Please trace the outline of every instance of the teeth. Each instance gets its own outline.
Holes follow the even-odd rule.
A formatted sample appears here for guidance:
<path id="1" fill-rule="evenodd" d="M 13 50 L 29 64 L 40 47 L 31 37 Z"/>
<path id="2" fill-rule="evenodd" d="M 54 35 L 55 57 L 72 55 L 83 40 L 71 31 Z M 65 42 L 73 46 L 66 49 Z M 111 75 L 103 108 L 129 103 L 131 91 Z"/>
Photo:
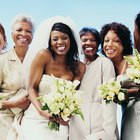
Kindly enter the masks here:
<path id="1" fill-rule="evenodd" d="M 57 48 L 59 49 L 57 50 L 61 51 L 65 49 L 65 46 L 62 46 Z"/>
<path id="2" fill-rule="evenodd" d="M 89 51 L 94 49 L 91 47 L 87 47 L 89 48 L 85 48 L 85 50 Z"/>
<path id="3" fill-rule="evenodd" d="M 111 49 L 108 49 L 107 52 L 109 53 L 113 53 L 115 51 Z"/>
<path id="4" fill-rule="evenodd" d="M 27 41 L 27 39 L 25 38 L 19 38 L 19 40 L 23 42 Z"/>

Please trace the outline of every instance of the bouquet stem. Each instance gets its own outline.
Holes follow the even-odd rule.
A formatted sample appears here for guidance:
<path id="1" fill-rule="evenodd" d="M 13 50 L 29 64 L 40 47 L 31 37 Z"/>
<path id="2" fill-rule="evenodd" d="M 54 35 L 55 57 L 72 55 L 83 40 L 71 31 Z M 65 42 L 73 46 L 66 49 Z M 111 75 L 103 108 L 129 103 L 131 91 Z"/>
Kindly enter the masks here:
<path id="1" fill-rule="evenodd" d="M 48 124 L 49 129 L 52 130 L 59 131 L 60 124 L 56 122 L 53 122 L 49 121 Z"/>

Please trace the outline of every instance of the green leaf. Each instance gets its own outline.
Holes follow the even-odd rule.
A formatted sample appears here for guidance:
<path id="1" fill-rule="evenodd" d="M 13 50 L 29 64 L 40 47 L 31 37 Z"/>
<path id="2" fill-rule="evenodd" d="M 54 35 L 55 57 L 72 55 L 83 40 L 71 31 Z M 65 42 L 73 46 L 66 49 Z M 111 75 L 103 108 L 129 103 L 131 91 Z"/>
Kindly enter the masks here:
<path id="1" fill-rule="evenodd" d="M 46 110 L 50 111 L 50 109 L 46 103 L 42 108 L 42 110 Z"/>
<path id="2" fill-rule="evenodd" d="M 59 131 L 60 124 L 58 123 L 49 121 L 48 124 L 48 128 L 51 130 Z"/>

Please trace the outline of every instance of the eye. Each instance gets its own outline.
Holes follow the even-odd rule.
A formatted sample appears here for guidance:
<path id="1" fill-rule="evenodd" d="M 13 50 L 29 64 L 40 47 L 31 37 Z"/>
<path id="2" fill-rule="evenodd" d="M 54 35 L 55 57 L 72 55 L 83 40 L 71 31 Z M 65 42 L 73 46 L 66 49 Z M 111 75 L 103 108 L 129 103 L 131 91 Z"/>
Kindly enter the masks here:
<path id="1" fill-rule="evenodd" d="M 69 37 L 66 36 L 62 37 L 62 40 L 67 40 L 68 38 Z"/>
<path id="2" fill-rule="evenodd" d="M 104 39 L 105 44 L 106 43 L 109 42 L 109 39 Z"/>
<path id="3" fill-rule="evenodd" d="M 94 37 L 92 40 L 91 38 L 91 42 L 96 42 L 96 39 Z"/>
<path id="4" fill-rule="evenodd" d="M 51 41 L 55 41 L 54 42 L 58 41 L 58 38 L 52 38 Z"/>
<path id="5" fill-rule="evenodd" d="M 16 29 L 16 31 L 21 32 L 23 30 L 20 28 L 18 29 Z"/>
<path id="6" fill-rule="evenodd" d="M 28 33 L 32 33 L 32 31 L 30 30 L 25 31 Z"/>
<path id="7" fill-rule="evenodd" d="M 88 40 L 86 38 L 82 38 L 81 40 L 82 42 L 86 42 Z"/>
<path id="8" fill-rule="evenodd" d="M 119 43 L 120 41 L 120 39 L 115 39 L 114 42 Z"/>

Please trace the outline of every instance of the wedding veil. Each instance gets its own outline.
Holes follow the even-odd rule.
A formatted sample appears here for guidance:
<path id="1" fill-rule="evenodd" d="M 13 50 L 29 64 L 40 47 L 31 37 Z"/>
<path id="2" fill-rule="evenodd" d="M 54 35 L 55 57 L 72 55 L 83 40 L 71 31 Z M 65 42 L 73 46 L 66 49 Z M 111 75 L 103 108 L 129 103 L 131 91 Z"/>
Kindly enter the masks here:
<path id="1" fill-rule="evenodd" d="M 39 26 L 36 30 L 34 34 L 34 36 L 31 44 L 28 50 L 24 60 L 23 65 L 25 69 L 26 73 L 25 72 L 25 77 L 27 81 L 26 82 L 27 85 L 26 86 L 27 88 L 28 83 L 30 67 L 32 62 L 38 51 L 49 47 L 48 45 L 49 43 L 50 36 L 51 30 L 54 24 L 58 22 L 64 23 L 64 24 L 68 25 L 71 29 L 78 46 L 78 50 L 80 54 L 81 50 L 80 38 L 79 33 L 74 24 L 71 18 L 69 17 L 65 17 L 58 16 L 54 17 L 44 20 Z"/>

